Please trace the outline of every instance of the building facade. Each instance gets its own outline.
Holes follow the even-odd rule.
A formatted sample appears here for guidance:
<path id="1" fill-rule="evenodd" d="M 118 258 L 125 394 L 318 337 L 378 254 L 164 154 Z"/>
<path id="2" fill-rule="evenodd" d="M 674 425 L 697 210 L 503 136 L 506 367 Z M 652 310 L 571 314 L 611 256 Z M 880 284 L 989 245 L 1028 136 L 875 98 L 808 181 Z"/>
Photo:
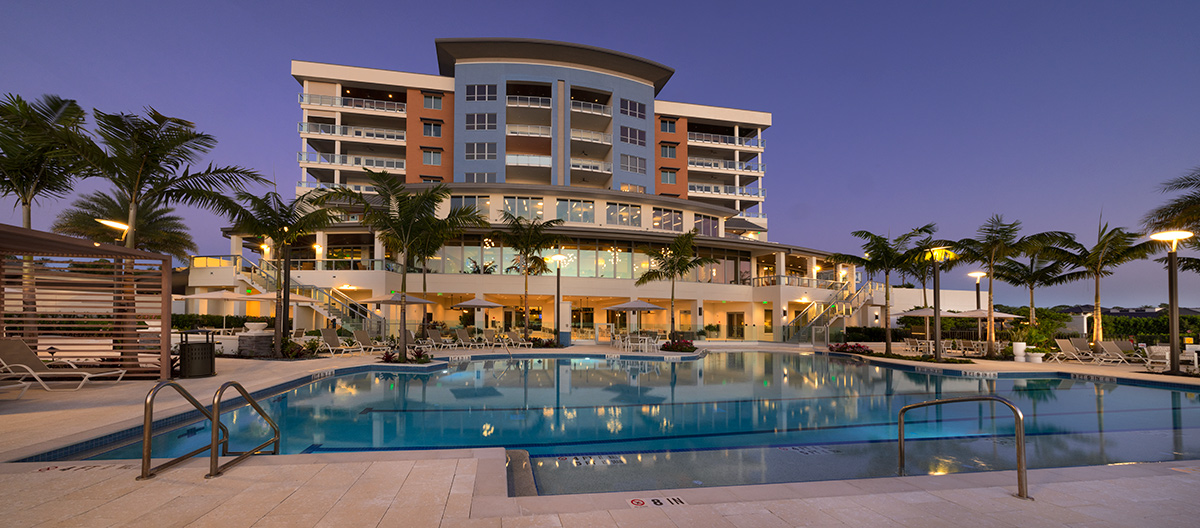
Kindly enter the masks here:
<path id="1" fill-rule="evenodd" d="M 440 183 L 449 186 L 452 196 L 442 208 L 474 205 L 499 230 L 503 211 L 532 219 L 563 219 L 564 244 L 554 252 L 568 257 L 560 263 L 562 303 L 555 319 L 555 276 L 530 278 L 532 329 L 549 331 L 552 323 L 577 340 L 591 338 L 606 325 L 629 327 L 629 315 L 604 309 L 635 298 L 668 307 L 670 283 L 633 284 L 651 264 L 641 248 L 666 244 L 679 234 L 696 228 L 699 253 L 717 260 L 676 285 L 676 323 L 682 330 L 711 339 L 782 340 L 795 327 L 826 313 L 848 312 L 858 290 L 853 269 L 827 263 L 828 252 L 769 242 L 766 209 L 765 133 L 772 123 L 771 113 L 659 100 L 655 98 L 675 71 L 648 59 L 584 45 L 527 39 L 438 39 L 436 43 L 439 72 L 435 75 L 293 61 L 292 73 L 299 85 L 299 195 L 320 188 L 345 187 L 371 194 L 367 170 L 385 171 L 415 191 Z M 300 325 L 389 323 L 397 308 L 362 305 L 358 300 L 400 290 L 399 256 L 387 253 L 382 242 L 351 213 L 338 225 L 309 237 L 293 249 L 292 279 L 324 305 L 299 313 Z M 513 254 L 490 237 L 491 228 L 469 231 L 425 263 L 410 263 L 408 292 L 435 302 L 427 308 L 408 308 L 445 324 L 512 328 L 522 319 L 523 277 L 509 269 Z M 270 289 L 271 254 L 255 265 L 242 258 L 243 248 L 256 249 L 258 243 L 231 232 L 231 255 L 195 258 L 192 287 Z M 505 306 L 484 312 L 463 312 L 450 307 L 477 296 Z M 666 328 L 671 318 L 665 311 L 643 314 L 642 328 Z"/>

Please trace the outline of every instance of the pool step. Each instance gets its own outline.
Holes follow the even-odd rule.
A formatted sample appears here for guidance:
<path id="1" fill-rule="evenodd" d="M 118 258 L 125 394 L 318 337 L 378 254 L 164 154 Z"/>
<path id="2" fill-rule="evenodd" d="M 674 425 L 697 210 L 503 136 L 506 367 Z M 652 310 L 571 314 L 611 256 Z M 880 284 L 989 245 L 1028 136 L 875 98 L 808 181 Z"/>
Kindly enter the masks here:
<path id="1" fill-rule="evenodd" d="M 521 497 L 538 495 L 528 451 L 508 449 L 506 455 L 507 480 L 509 497 Z"/>

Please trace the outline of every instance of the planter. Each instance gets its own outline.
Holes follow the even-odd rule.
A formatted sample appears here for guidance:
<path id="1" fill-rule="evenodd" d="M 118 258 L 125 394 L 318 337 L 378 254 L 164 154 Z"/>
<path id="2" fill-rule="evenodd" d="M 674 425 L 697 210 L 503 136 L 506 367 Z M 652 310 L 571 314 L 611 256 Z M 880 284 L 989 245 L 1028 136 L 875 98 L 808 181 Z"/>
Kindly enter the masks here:
<path id="1" fill-rule="evenodd" d="M 1037 354 L 1030 354 L 1028 357 L 1028 361 L 1032 363 L 1043 363 L 1044 355 L 1039 353 Z"/>
<path id="2" fill-rule="evenodd" d="M 252 322 L 250 323 L 245 323 L 245 326 L 249 332 L 260 332 L 264 331 L 268 324 L 264 322 Z"/>
<path id="3" fill-rule="evenodd" d="M 1026 342 L 1013 342 L 1012 344 L 1014 355 L 1021 356 L 1025 355 L 1026 347 Z"/>

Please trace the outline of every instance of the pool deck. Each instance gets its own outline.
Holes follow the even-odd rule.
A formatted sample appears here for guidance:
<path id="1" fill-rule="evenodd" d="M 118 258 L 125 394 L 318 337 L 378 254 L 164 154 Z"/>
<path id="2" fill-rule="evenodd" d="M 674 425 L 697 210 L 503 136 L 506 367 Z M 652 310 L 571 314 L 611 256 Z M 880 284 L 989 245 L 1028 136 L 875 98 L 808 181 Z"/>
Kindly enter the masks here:
<path id="1" fill-rule="evenodd" d="M 536 497 L 507 497 L 504 450 L 490 449 L 297 455 L 254 457 L 216 479 L 204 480 L 207 460 L 192 460 L 149 481 L 135 481 L 140 461 L 0 463 L 0 515 L 5 526 L 470 526 L 493 527 L 542 526 L 863 526 L 1193 526 L 1200 513 L 1200 461 L 1192 461 L 1030 470 L 1030 501 L 1014 498 L 1016 477 L 1013 471 L 780 484 Z M 154 385 L 152 381 L 94 382 L 78 392 L 47 392 L 35 386 L 14 402 L 15 390 L 0 389 L 0 460 L 14 460 L 141 424 L 144 394 Z M 218 377 L 178 381 L 204 403 L 223 381 L 241 381 L 251 392 L 310 374 L 369 363 L 374 359 L 360 356 L 289 362 L 218 359 Z M 974 371 L 1053 371 L 1194 385 L 1200 390 L 1200 379 L 1137 373 L 1139 367 L 978 361 L 966 367 Z M 808 351 L 793 345 L 704 342 L 713 350 Z M 155 416 L 168 416 L 191 408 L 173 393 L 162 393 Z M 611 354 L 608 346 L 576 346 L 567 351 L 574 353 Z M 654 507 L 651 498 L 680 498 L 684 505 Z M 644 499 L 650 507 L 633 507 L 632 499 Z"/>

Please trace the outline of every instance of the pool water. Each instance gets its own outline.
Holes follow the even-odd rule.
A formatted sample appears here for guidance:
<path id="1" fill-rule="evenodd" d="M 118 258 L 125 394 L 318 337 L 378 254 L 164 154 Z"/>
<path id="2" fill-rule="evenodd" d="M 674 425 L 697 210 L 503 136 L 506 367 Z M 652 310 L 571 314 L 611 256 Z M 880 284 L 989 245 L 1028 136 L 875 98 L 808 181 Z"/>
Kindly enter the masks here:
<path id="1" fill-rule="evenodd" d="M 407 449 L 502 447 L 528 450 L 540 494 L 690 487 L 886 476 L 896 475 L 896 416 L 904 405 L 933 399 L 993 393 L 1013 401 L 1024 412 L 1030 468 L 1200 458 L 1200 395 L 1100 381 L 1061 379 L 991 379 L 954 377 L 891 369 L 825 355 L 731 352 L 710 354 L 696 361 L 664 362 L 586 359 L 525 359 L 464 362 L 430 374 L 400 374 L 374 371 L 322 379 L 260 401 L 282 430 L 282 454 Z M 909 475 L 1015 468 L 1014 421 L 1006 406 L 985 402 L 933 406 L 906 414 Z M 204 421 L 158 434 L 153 444 L 154 457 L 174 456 L 206 444 L 211 434 Z M 248 406 L 223 414 L 235 450 L 251 447 L 270 437 L 268 428 Z M 100 459 L 140 458 L 141 444 L 135 443 L 96 456 Z"/>

